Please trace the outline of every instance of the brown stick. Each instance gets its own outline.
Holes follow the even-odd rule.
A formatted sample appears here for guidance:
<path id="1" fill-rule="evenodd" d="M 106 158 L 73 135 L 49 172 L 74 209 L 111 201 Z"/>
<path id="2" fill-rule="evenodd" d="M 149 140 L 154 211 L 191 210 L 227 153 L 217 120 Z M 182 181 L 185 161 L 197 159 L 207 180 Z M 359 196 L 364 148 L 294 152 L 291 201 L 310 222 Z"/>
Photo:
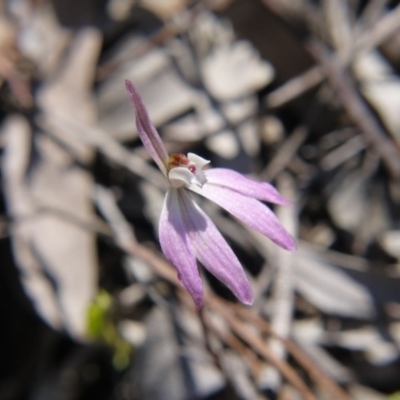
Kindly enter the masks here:
<path id="1" fill-rule="evenodd" d="M 345 393 L 343 389 L 327 376 L 302 350 L 292 341 L 275 334 L 271 328 L 269 323 L 261 317 L 250 312 L 245 307 L 238 305 L 234 306 L 236 312 L 243 318 L 255 325 L 266 333 L 272 335 L 283 343 L 288 351 L 309 374 L 314 381 L 322 388 L 324 388 L 332 394 L 335 399 L 342 400 L 350 400 L 350 397 Z"/>
<path id="2" fill-rule="evenodd" d="M 400 151 L 394 142 L 387 137 L 384 131 L 380 126 L 367 107 L 362 98 L 358 93 L 351 79 L 343 69 L 336 58 L 331 55 L 322 43 L 314 39 L 309 42 L 308 49 L 313 56 L 322 66 L 330 84 L 336 93 L 349 116 L 364 135 L 367 142 L 377 153 L 382 159 L 390 174 L 395 178 L 400 178 Z"/>
<path id="3" fill-rule="evenodd" d="M 274 356 L 260 335 L 255 334 L 252 330 L 249 330 L 249 325 L 243 322 L 235 316 L 230 307 L 229 308 L 215 296 L 209 295 L 207 299 L 207 302 L 214 311 L 218 311 L 219 315 L 227 321 L 233 331 L 255 351 L 263 358 L 274 366 L 282 375 L 290 383 L 302 394 L 305 399 L 310 400 L 317 400 L 314 395 L 295 371 L 288 363 Z"/>

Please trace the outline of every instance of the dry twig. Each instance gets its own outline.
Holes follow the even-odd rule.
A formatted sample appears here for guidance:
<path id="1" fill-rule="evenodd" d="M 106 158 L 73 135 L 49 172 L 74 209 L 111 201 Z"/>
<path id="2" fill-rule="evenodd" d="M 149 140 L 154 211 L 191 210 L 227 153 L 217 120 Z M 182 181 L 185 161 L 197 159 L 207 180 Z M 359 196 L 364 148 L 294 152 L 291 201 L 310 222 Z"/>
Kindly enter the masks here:
<path id="1" fill-rule="evenodd" d="M 390 173 L 395 178 L 400 178 L 400 152 L 395 143 L 390 140 L 371 113 L 361 97 L 358 93 L 353 83 L 336 58 L 329 53 L 322 43 L 315 40 L 311 40 L 308 46 L 311 53 L 324 69 L 330 84 L 334 89 L 337 95 L 350 117 L 364 135 L 365 139 L 380 156 Z"/>
<path id="2" fill-rule="evenodd" d="M 362 52 L 366 52 L 378 46 L 384 42 L 400 29 L 400 5 L 396 9 L 382 16 L 372 30 L 365 30 L 356 40 L 351 52 L 346 53 L 348 57 L 341 60 L 343 69 L 351 63 L 355 56 Z M 298 97 L 319 84 L 325 79 L 324 71 L 322 65 L 316 65 L 304 72 L 286 82 L 278 88 L 271 92 L 267 97 L 265 103 L 267 107 L 275 108 L 280 107 Z M 272 8 L 273 11 L 278 11 Z"/>

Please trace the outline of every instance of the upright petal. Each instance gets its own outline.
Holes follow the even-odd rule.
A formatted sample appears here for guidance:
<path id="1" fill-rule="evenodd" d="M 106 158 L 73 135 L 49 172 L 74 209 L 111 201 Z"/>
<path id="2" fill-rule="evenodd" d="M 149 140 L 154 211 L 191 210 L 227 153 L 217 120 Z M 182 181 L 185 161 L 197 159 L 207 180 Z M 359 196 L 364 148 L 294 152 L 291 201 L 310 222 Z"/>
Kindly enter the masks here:
<path id="1" fill-rule="evenodd" d="M 178 278 L 182 284 L 192 297 L 197 307 L 201 308 L 203 301 L 203 285 L 199 273 L 194 251 L 191 246 L 190 241 L 182 214 L 181 204 L 181 200 L 179 196 L 178 189 L 170 188 L 167 193 L 164 203 L 160 219 L 159 228 L 159 235 L 161 247 L 163 252 L 170 263 L 174 265 L 178 272 Z"/>
<path id="2" fill-rule="evenodd" d="M 186 191 L 181 190 L 179 194 L 182 200 L 181 203 L 185 211 L 183 215 L 192 246 L 199 261 L 203 264 L 206 269 L 227 286 L 242 303 L 250 305 L 253 303 L 253 295 L 250 283 L 239 261 L 227 243 L 211 220 L 198 206 L 190 197 Z"/>
<path id="3" fill-rule="evenodd" d="M 206 183 L 201 189 L 194 185 L 190 186 L 191 191 L 198 193 L 216 203 L 247 225 L 268 237 L 274 242 L 280 246 L 288 250 L 295 250 L 296 246 L 295 241 L 285 229 L 272 211 L 268 207 L 257 200 L 227 188 Z"/>
<path id="4" fill-rule="evenodd" d="M 205 171 L 206 178 L 208 183 L 221 186 L 235 191 L 247 196 L 255 198 L 264 201 L 272 203 L 285 205 L 291 203 L 290 201 L 282 197 L 276 189 L 270 184 L 266 182 L 258 182 L 248 178 L 239 173 L 229 169 L 217 168 L 213 168 Z"/>
<path id="5" fill-rule="evenodd" d="M 134 86 L 131 81 L 127 80 L 125 82 L 128 93 L 135 112 L 136 123 L 139 135 L 145 147 L 162 172 L 166 175 L 167 173 L 168 154 L 162 141 L 157 131 L 151 121 L 146 108 L 141 97 Z"/>

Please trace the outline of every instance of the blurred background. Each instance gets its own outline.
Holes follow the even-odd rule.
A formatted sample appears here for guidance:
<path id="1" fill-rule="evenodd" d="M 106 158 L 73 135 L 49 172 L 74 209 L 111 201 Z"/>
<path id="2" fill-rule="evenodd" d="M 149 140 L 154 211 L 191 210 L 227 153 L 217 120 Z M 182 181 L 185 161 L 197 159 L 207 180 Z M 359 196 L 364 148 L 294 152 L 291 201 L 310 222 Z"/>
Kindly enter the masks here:
<path id="1" fill-rule="evenodd" d="M 0 400 L 69 400 L 319 399 L 400 400 L 400 6 L 397 1 L 375 0 L 80 0 L 1 0 L 0 5 L 0 170 L 1 181 L 0 250 Z M 157 227 L 166 184 L 138 139 L 132 108 L 123 81 L 128 78 L 138 87 L 169 152 L 194 152 L 210 160 L 214 167 L 231 168 L 257 180 L 272 182 L 293 205 L 273 209 L 298 242 L 298 251 L 288 254 L 237 222 L 213 204 L 196 198 L 236 252 L 252 282 L 256 298 L 253 307 L 239 306 L 229 291 L 202 269 L 207 297 L 201 313 L 177 282 L 175 271 L 165 260 L 158 245 Z"/>

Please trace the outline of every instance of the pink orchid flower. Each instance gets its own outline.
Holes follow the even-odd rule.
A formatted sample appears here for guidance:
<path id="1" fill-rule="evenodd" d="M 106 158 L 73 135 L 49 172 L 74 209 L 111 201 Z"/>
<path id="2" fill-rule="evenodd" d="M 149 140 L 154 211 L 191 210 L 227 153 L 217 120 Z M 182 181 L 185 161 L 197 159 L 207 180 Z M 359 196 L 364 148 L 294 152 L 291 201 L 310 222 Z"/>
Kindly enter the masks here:
<path id="1" fill-rule="evenodd" d="M 268 183 L 253 181 L 232 170 L 219 168 L 203 170 L 209 161 L 193 153 L 168 155 L 164 145 L 148 114 L 147 110 L 137 90 L 130 81 L 126 79 L 126 86 L 134 109 L 138 133 L 145 147 L 168 181 L 169 187 L 164 202 L 159 224 L 159 237 L 162 250 L 167 259 L 177 269 L 180 282 L 192 297 L 197 307 L 201 309 L 203 302 L 203 287 L 196 259 L 212 274 L 226 285 L 243 304 L 252 305 L 253 295 L 250 283 L 239 261 L 212 221 L 193 200 L 189 191 L 197 193 L 216 203 L 248 226 L 268 237 L 278 245 L 288 250 L 294 250 L 296 246 L 294 240 L 284 228 L 273 212 L 258 200 L 279 204 L 286 204 L 290 203 L 280 195 L 274 187 Z"/>

